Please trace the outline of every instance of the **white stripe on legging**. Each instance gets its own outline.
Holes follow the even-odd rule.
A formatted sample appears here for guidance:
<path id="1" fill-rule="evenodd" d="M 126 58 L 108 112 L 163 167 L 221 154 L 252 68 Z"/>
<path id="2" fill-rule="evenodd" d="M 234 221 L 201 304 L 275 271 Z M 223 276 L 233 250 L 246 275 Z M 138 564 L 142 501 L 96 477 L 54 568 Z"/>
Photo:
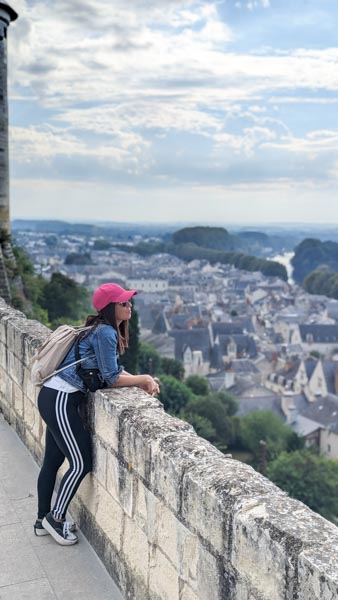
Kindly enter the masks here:
<path id="1" fill-rule="evenodd" d="M 68 397 L 68 393 L 61 393 L 57 407 L 57 416 L 59 427 L 69 451 L 73 462 L 73 469 L 69 474 L 68 478 L 65 482 L 56 504 L 54 511 L 54 516 L 60 518 L 65 511 L 65 507 L 71 496 L 80 476 L 83 471 L 83 462 L 82 457 L 73 433 L 71 429 L 67 415 L 66 409 Z"/>
<path id="2" fill-rule="evenodd" d="M 65 442 L 70 454 L 73 464 L 73 468 L 64 484 L 52 514 L 57 518 L 61 518 L 61 517 L 77 483 L 83 471 L 83 461 L 82 456 L 71 428 L 69 422 L 66 410 L 67 406 L 68 394 L 60 391 L 58 394 L 56 404 L 56 414 L 60 432 Z"/>

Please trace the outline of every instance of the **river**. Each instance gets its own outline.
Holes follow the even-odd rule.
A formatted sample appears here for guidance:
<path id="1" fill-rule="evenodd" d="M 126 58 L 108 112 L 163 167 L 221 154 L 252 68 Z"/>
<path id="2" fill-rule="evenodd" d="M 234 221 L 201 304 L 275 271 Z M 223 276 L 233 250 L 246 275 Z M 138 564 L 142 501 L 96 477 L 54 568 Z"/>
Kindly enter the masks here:
<path id="1" fill-rule="evenodd" d="M 290 251 L 292 252 L 286 252 L 283 254 L 275 255 L 269 259 L 280 263 L 285 266 L 287 271 L 288 277 L 288 283 L 293 284 L 294 282 L 293 277 L 292 279 L 293 268 L 291 264 L 291 261 L 294 255 L 294 252 Z"/>

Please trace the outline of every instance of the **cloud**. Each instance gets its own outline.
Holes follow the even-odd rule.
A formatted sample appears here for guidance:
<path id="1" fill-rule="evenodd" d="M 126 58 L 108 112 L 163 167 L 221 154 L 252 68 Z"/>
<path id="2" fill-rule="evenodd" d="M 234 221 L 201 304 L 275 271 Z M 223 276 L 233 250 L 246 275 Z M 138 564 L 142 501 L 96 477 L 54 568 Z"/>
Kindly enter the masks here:
<path id="1" fill-rule="evenodd" d="M 250 10 L 251 11 L 257 8 L 269 8 L 270 6 L 270 0 L 251 0 L 247 1 L 241 1 L 235 2 L 236 9 L 237 8 L 246 8 Z"/>
<path id="2" fill-rule="evenodd" d="M 287 152 L 306 153 L 316 156 L 320 153 L 334 152 L 338 152 L 338 131 L 326 131 L 316 130 L 310 132 L 303 138 L 298 138 L 294 136 L 288 136 L 282 137 L 277 146 L 269 142 L 265 145 L 270 148 L 277 147 L 281 149 L 289 151 Z"/>
<path id="3" fill-rule="evenodd" d="M 337 135 L 334 110 L 336 104 L 338 48 L 296 39 L 282 46 L 265 44 L 264 26 L 272 40 L 280 12 L 269 0 L 242 1 L 235 3 L 200 0 L 62 0 L 18 0 L 19 20 L 11 26 L 9 35 L 10 87 L 12 129 L 11 144 L 12 170 L 16 178 L 38 177 L 38 173 L 52 179 L 98 181 L 144 189 L 177 185 L 188 186 L 244 183 L 253 185 L 289 181 L 330 181 L 337 169 Z M 249 45 L 254 24 L 262 34 L 258 43 Z M 292 20 L 299 22 L 303 10 L 293 5 Z M 309 9 L 308 22 L 314 22 L 313 12 Z"/>
<path id="4" fill-rule="evenodd" d="M 141 152 L 147 148 L 148 144 L 136 136 L 124 136 L 115 143 L 112 135 L 108 143 L 93 146 L 77 136 L 63 130 L 52 127 L 33 127 L 25 128 L 13 127 L 11 131 L 11 152 L 16 163 L 33 166 L 35 170 L 52 164 L 58 156 L 66 159 L 69 165 L 76 162 L 78 158 L 84 158 L 93 161 L 94 165 L 100 163 L 107 171 L 114 172 L 122 170 L 129 174 L 137 174 L 142 166 L 143 171 L 146 167 L 146 157 Z"/>

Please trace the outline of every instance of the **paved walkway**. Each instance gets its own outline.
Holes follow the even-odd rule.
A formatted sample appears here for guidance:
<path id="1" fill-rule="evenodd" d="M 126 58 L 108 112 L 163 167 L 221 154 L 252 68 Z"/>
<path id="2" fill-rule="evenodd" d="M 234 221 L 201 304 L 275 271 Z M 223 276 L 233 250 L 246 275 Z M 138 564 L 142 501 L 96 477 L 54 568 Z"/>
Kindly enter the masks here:
<path id="1" fill-rule="evenodd" d="M 38 467 L 17 435 L 0 415 L 0 600 L 123 600 L 118 589 L 84 536 L 79 532 L 79 543 L 69 547 L 61 547 L 49 535 L 42 537 L 35 537 L 33 529 L 36 513 L 36 483 L 38 472 Z"/>

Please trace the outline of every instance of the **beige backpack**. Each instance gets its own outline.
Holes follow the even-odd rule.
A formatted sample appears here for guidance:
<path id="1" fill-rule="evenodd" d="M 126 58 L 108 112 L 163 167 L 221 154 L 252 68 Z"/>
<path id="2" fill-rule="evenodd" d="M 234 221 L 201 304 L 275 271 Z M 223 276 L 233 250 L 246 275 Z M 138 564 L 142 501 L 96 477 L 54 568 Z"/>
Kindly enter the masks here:
<path id="1" fill-rule="evenodd" d="M 71 366 L 81 361 L 81 359 L 74 362 L 61 369 L 57 369 L 66 356 L 80 334 L 92 327 L 77 327 L 69 325 L 62 325 L 50 334 L 42 345 L 36 352 L 33 357 L 30 364 L 31 372 L 31 380 L 33 384 L 38 386 L 42 385 L 45 380 Z"/>

